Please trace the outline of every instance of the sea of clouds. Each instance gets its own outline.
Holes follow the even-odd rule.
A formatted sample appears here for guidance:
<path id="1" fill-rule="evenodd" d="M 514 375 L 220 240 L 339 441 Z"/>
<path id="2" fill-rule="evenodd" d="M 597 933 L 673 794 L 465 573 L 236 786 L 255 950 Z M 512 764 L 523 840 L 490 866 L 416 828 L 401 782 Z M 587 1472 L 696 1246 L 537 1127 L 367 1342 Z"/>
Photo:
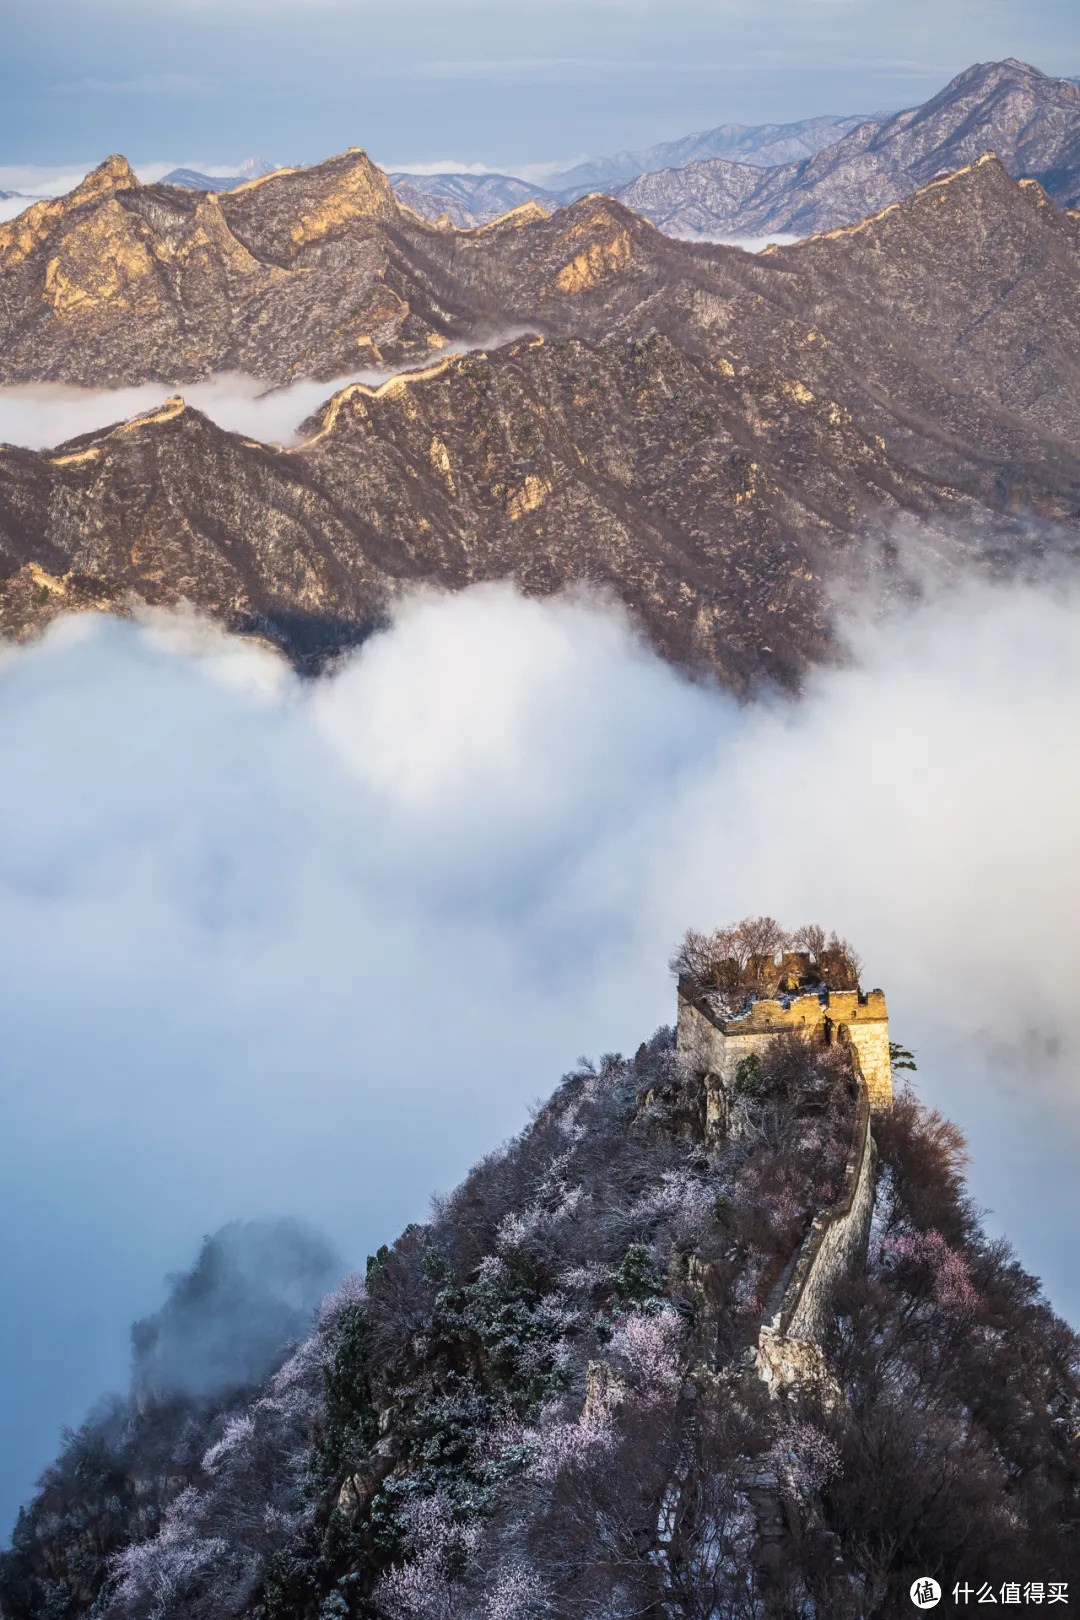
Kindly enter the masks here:
<path id="1" fill-rule="evenodd" d="M 10 1239 L 0 1252 L 0 1387 L 7 1437 L 1 1509 L 8 1516 L 54 1448 L 58 1424 L 77 1421 L 100 1391 L 126 1381 L 127 1324 L 160 1304 L 162 1275 L 191 1263 L 203 1234 L 230 1220 L 290 1213 L 317 1224 L 356 1263 L 524 1120 L 580 1052 L 629 1051 L 675 1012 L 666 960 L 682 932 L 757 911 L 838 927 L 864 951 L 867 982 L 887 988 L 894 1035 L 917 1050 L 921 1093 L 961 1120 L 973 1141 L 975 1190 L 1065 1311 L 1080 1317 L 1071 1235 L 1080 1215 L 1078 1085 L 1080 599 L 1066 587 L 965 583 L 884 618 L 852 609 L 848 663 L 811 676 L 803 698 L 740 704 L 710 685 L 691 683 L 648 651 L 620 610 L 595 597 L 527 601 L 508 584 L 414 597 L 333 676 L 305 684 L 276 656 L 181 613 L 134 622 L 72 617 L 0 662 L 0 1222 Z"/>

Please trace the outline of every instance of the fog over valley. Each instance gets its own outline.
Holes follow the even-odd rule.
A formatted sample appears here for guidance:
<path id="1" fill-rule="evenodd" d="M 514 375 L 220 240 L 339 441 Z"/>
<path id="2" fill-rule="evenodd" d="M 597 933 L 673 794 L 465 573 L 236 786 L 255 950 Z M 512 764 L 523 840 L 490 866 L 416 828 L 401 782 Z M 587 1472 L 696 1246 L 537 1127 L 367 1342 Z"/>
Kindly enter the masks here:
<path id="1" fill-rule="evenodd" d="M 4 1382 L 18 1391 L 5 1454 L 2 1509 L 8 1519 L 53 1449 L 58 1422 L 77 1422 L 100 1392 L 126 1383 L 129 1323 L 161 1305 L 164 1274 L 191 1265 L 203 1235 L 232 1220 L 291 1214 L 316 1224 L 352 1265 L 393 1235 L 511 1130 L 581 1052 L 630 1051 L 675 1014 L 667 958 L 683 930 L 754 910 L 836 926 L 862 946 L 865 982 L 886 988 L 894 1036 L 916 1049 L 920 1093 L 962 1121 L 974 1148 L 974 1189 L 1067 1314 L 1080 1315 L 1070 1236 L 1080 1210 L 1071 1164 L 1078 1141 L 1076 990 L 1080 872 L 1074 820 L 1080 704 L 1080 632 L 1075 586 L 968 583 L 929 587 L 920 606 L 882 617 L 861 602 L 847 610 L 848 663 L 810 676 L 802 699 L 737 703 L 714 686 L 689 682 L 647 650 L 621 611 L 596 596 L 530 601 L 506 585 L 403 597 L 390 623 L 329 677 L 303 683 L 278 656 L 182 613 L 131 621 L 71 616 L 0 662 L 0 851 L 3 1222 L 18 1237 L 2 1258 Z"/>
<path id="2" fill-rule="evenodd" d="M 225 374 L 183 385 L 148 383 L 121 389 L 93 389 L 54 383 L 0 386 L 0 442 L 41 450 L 153 411 L 178 394 L 225 430 L 271 443 L 290 445 L 299 442 L 301 425 L 337 391 L 359 381 L 373 388 L 410 367 L 366 367 L 326 381 L 303 380 L 276 388 L 243 373 Z M 518 329 L 505 329 L 469 342 L 446 344 L 444 353 L 470 353 L 487 345 L 496 346 L 522 334 Z"/>

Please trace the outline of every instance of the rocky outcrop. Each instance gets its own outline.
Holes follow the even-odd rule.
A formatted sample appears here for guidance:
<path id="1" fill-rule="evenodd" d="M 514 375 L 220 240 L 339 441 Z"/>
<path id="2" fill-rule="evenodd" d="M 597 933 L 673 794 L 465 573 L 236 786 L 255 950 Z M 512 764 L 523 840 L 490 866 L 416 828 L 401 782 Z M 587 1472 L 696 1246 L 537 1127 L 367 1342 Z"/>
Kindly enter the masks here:
<path id="1" fill-rule="evenodd" d="M 395 275 L 385 231 L 401 217 L 388 180 L 361 152 L 353 150 L 312 169 L 277 171 L 220 194 L 167 186 L 140 186 L 123 158 L 110 158 L 71 195 L 35 206 L 0 230 L 0 377 L 6 381 L 55 379 L 101 387 L 161 377 L 180 382 L 229 368 L 280 379 L 329 366 L 338 373 L 379 355 L 422 349 L 435 329 L 429 317 L 411 312 L 409 278 Z"/>

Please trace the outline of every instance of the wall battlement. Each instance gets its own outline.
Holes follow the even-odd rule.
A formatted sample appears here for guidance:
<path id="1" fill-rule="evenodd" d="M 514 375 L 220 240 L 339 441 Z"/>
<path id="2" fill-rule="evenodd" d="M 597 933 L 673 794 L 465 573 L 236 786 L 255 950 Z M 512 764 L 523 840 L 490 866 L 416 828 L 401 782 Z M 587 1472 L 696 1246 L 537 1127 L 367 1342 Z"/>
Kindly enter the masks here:
<path id="1" fill-rule="evenodd" d="M 727 1017 L 717 1012 L 687 979 L 679 982 L 677 1034 L 677 1047 L 704 1075 L 719 1120 L 739 1063 L 746 1057 L 762 1051 L 775 1036 L 794 1032 L 829 1045 L 836 1041 L 850 1045 L 858 1057 L 873 1111 L 888 1110 L 893 1099 L 886 999 L 881 989 L 842 991 L 823 989 L 754 1000 L 739 1013 Z"/>

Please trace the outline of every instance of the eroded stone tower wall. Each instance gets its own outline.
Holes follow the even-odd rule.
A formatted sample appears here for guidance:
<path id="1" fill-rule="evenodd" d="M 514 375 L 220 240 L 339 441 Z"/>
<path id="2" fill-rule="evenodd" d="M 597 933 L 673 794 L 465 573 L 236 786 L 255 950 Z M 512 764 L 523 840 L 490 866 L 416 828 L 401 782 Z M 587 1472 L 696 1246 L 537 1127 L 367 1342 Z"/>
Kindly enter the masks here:
<path id="1" fill-rule="evenodd" d="M 880 989 L 848 992 L 826 991 L 793 996 L 785 1000 L 758 999 L 739 1016 L 722 1019 L 683 982 L 679 987 L 677 1033 L 678 1048 L 706 1078 L 710 1124 L 721 1124 L 725 1110 L 725 1095 L 731 1088 L 739 1062 L 748 1055 L 761 1054 L 776 1035 L 796 1032 L 829 1043 L 836 1040 L 849 1044 L 857 1055 L 873 1111 L 887 1110 L 893 1101 L 886 998 Z"/>

